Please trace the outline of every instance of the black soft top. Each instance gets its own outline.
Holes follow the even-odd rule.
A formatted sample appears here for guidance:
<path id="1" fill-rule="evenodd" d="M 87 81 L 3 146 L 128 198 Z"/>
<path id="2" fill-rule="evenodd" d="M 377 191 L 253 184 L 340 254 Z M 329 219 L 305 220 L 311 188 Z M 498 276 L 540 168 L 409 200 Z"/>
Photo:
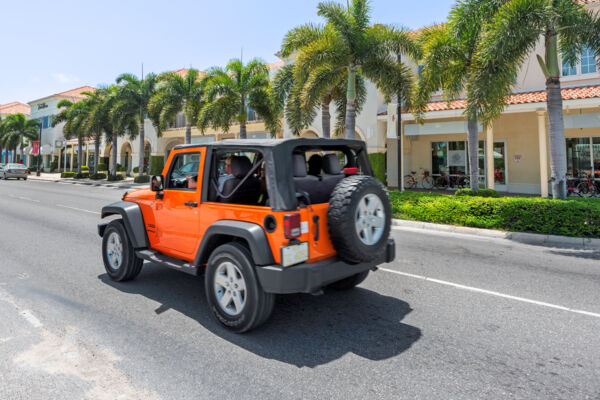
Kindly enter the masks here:
<path id="1" fill-rule="evenodd" d="M 292 153 L 308 151 L 312 149 L 335 150 L 347 152 L 351 151 L 358 156 L 358 161 L 364 174 L 372 175 L 371 169 L 367 155 L 366 145 L 362 140 L 313 138 L 288 138 L 286 139 L 229 139 L 211 143 L 178 145 L 174 149 L 183 149 L 205 147 L 209 150 L 234 150 L 243 151 L 244 149 L 260 151 L 263 155 L 266 167 L 267 183 L 270 199 L 270 205 L 274 211 L 285 211 L 297 209 L 297 200 L 294 186 L 292 164 Z"/>

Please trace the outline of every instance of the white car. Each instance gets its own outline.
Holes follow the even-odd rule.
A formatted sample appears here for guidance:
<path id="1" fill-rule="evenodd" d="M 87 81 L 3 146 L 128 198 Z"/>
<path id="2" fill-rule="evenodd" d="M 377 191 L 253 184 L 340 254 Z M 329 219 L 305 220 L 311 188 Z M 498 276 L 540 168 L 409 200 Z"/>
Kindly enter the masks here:
<path id="1" fill-rule="evenodd" d="M 27 168 L 23 164 L 10 163 L 4 165 L 0 172 L 0 177 L 5 180 L 9 178 L 14 178 L 27 180 L 28 172 Z"/>

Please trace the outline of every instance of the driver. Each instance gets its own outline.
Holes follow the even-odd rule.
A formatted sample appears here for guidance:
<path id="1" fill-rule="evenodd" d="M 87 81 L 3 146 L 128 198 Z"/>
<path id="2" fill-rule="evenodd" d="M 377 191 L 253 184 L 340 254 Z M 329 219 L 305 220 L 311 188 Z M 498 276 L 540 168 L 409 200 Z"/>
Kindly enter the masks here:
<path id="1" fill-rule="evenodd" d="M 231 171 L 231 162 L 234 156 L 235 155 L 231 155 L 226 158 L 225 163 L 225 167 L 226 175 L 223 175 L 218 178 L 218 190 L 221 194 L 223 192 L 223 188 L 226 181 L 234 177 Z"/>
<path id="2" fill-rule="evenodd" d="M 186 175 L 187 184 L 187 188 L 190 189 L 196 189 L 197 187 L 197 176 L 192 176 L 188 175 L 187 177 Z"/>

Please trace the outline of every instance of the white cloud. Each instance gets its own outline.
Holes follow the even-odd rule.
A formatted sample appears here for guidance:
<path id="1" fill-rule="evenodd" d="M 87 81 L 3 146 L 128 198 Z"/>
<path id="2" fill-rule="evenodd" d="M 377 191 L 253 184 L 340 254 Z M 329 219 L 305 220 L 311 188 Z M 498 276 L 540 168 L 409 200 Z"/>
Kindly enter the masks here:
<path id="1" fill-rule="evenodd" d="M 75 83 L 80 81 L 80 78 L 74 75 L 67 74 L 63 73 L 53 73 L 52 76 L 56 82 L 64 84 L 71 83 Z"/>

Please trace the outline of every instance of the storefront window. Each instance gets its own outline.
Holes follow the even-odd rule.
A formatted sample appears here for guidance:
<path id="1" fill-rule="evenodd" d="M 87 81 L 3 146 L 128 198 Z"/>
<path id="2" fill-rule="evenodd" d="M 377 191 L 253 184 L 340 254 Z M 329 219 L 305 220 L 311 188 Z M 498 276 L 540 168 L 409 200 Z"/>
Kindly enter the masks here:
<path id="1" fill-rule="evenodd" d="M 432 142 L 432 175 L 440 175 L 445 172 L 445 169 L 447 165 L 447 146 L 446 142 Z"/>
<path id="2" fill-rule="evenodd" d="M 505 146 L 504 142 L 495 142 L 493 147 L 494 161 L 494 180 L 495 184 L 505 185 L 506 183 L 505 155 Z"/>
<path id="3" fill-rule="evenodd" d="M 584 138 L 570 138 L 566 139 L 567 165 L 567 175 L 575 177 L 582 177 L 591 176 L 592 172 L 592 166 L 590 148 L 590 137 Z"/>
<path id="4" fill-rule="evenodd" d="M 448 143 L 448 164 L 449 170 L 445 171 L 451 175 L 465 175 L 467 166 L 467 159 L 466 142 L 462 141 L 453 141 Z"/>

